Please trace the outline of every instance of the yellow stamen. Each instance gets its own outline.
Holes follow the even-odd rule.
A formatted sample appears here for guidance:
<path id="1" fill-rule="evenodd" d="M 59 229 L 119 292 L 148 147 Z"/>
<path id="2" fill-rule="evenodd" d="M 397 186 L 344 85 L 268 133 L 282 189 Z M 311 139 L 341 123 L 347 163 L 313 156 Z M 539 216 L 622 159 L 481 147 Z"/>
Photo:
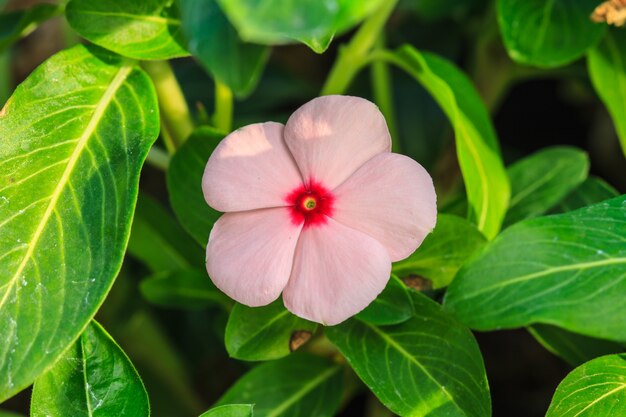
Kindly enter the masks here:
<path id="1" fill-rule="evenodd" d="M 316 206 L 316 202 L 315 198 L 311 197 L 307 197 L 303 202 L 302 204 L 305 209 L 308 210 L 313 210 Z"/>

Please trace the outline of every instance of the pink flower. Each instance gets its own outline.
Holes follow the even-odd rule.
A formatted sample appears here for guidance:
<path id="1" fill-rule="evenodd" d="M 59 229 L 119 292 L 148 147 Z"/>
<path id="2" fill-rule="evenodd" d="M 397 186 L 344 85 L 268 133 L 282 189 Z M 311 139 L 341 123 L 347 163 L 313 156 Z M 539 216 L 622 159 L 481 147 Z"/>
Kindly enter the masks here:
<path id="1" fill-rule="evenodd" d="M 284 125 L 272 122 L 249 125 L 230 134 L 219 144 L 207 163 L 202 183 L 205 199 L 212 208 L 226 213 L 214 224 L 207 247 L 207 270 L 215 285 L 232 298 L 248 306 L 268 305 L 282 294 L 286 308 L 298 316 L 327 325 L 337 324 L 354 315 L 371 303 L 384 288 L 390 276 L 391 263 L 405 258 L 414 252 L 436 223 L 436 197 L 431 177 L 423 167 L 408 157 L 390 152 L 391 138 L 383 116 L 375 105 L 361 98 L 345 96 L 326 96 L 312 100 L 297 110 Z"/>

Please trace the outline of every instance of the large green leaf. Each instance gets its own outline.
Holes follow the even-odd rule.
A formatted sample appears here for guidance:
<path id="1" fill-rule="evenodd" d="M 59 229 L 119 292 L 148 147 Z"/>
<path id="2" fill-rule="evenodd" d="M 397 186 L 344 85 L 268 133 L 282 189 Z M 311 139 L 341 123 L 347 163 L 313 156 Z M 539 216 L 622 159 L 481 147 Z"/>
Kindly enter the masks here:
<path id="1" fill-rule="evenodd" d="M 237 359 L 252 361 L 257 361 L 277 359 L 286 356 L 298 348 L 309 339 L 317 328 L 316 324 L 300 318 L 292 314 L 285 308 L 281 298 L 266 306 L 253 308 L 238 304 L 232 309 L 227 325 L 225 335 L 225 342 L 227 350 L 230 356 Z"/>
<path id="2" fill-rule="evenodd" d="M 150 413 L 148 397 L 139 375 L 128 358 L 111 337 L 98 323 L 92 322 L 85 330 L 78 340 L 61 358 L 54 367 L 35 381 L 32 397 L 31 417 L 65 416 L 80 417 L 103 417 L 107 416 L 126 417 L 148 417 Z"/>
<path id="3" fill-rule="evenodd" d="M 598 42 L 605 32 L 606 25 L 594 23 L 589 19 L 592 12 L 599 2 L 595 0 L 498 0 L 498 20 L 506 48 L 511 58 L 520 63 L 543 67 L 555 67 L 567 64 L 583 56 L 586 50 Z"/>
<path id="4" fill-rule="evenodd" d="M 456 67 L 448 61 L 435 55 L 419 51 L 407 44 L 394 54 L 387 54 L 382 57 L 398 65 L 418 80 L 430 93 L 446 113 L 454 128 L 456 136 L 457 153 L 469 199 L 470 217 L 487 238 L 492 239 L 499 231 L 508 205 L 510 190 L 508 178 L 501 159 L 498 141 L 487 111 L 471 81 Z"/>
<path id="5" fill-rule="evenodd" d="M 416 313 L 414 318 L 399 325 L 380 327 L 352 319 L 337 326 L 327 328 L 326 333 L 332 343 L 336 345 L 358 375 L 388 409 L 401 416 L 458 417 L 490 417 L 490 396 L 483 362 L 479 348 L 470 331 L 444 312 L 438 304 L 419 293 L 412 293 Z"/>
<path id="6" fill-rule="evenodd" d="M 158 202 L 144 194 L 140 194 L 137 205 L 128 247 L 129 254 L 145 263 L 153 272 L 173 271 L 194 268 L 199 269 L 204 267 L 204 252 L 166 210 Z"/>
<path id="7" fill-rule="evenodd" d="M 573 191 L 564 199 L 559 202 L 550 212 L 553 213 L 561 213 L 570 211 L 613 198 L 618 196 L 620 194 L 613 187 L 601 179 L 596 177 L 590 177 Z"/>
<path id="8" fill-rule="evenodd" d="M 468 264 L 462 268 L 449 288 L 445 303 L 446 308 L 472 328 L 483 330 L 520 327 L 536 323 L 552 324 L 580 334 L 609 340 L 626 341 L 626 296 L 626 195 L 568 213 L 523 221 L 505 231 Z"/>
<path id="9" fill-rule="evenodd" d="M 624 155 L 626 155 L 626 102 L 624 98 L 626 94 L 626 32 L 621 29 L 609 31 L 601 42 L 588 52 L 588 64 L 590 76 L 595 89 L 607 108 L 613 120 L 620 141 Z"/>
<path id="10" fill-rule="evenodd" d="M 146 156 L 159 131 L 157 99 L 150 80 L 140 69 L 96 48 L 78 46 L 54 56 L 36 70 L 18 88 L 0 115 L 0 271 L 0 332 L 4 341 L 0 347 L 0 402 L 25 387 L 50 366 L 79 335 L 101 304 L 121 266 L 136 200 L 140 170 Z"/>
<path id="11" fill-rule="evenodd" d="M 626 351 L 626 347 L 617 343 L 600 339 L 592 338 L 567 331 L 554 326 L 538 324 L 530 327 L 529 331 L 546 349 L 562 358 L 570 364 L 576 366 L 593 359 L 607 354 L 618 353 Z"/>
<path id="12" fill-rule="evenodd" d="M 250 404 L 233 404 L 229 405 L 225 405 L 213 408 L 202 414 L 200 417 L 253 417 L 254 414 L 253 411 L 254 406 Z"/>
<path id="13" fill-rule="evenodd" d="M 344 31 L 374 11 L 382 4 L 384 0 L 330 0 L 323 1 L 315 0 L 217 0 L 220 5 L 243 39 L 252 42 L 272 45 L 298 42 L 302 42 L 318 53 L 324 52 L 328 47 L 336 31 Z"/>
<path id="14" fill-rule="evenodd" d="M 626 355 L 609 355 L 594 360 L 584 364 L 570 373 L 558 386 L 547 413 L 546 417 L 614 417 L 626 415 Z"/>
<path id="15" fill-rule="evenodd" d="M 185 42 L 182 35 L 181 23 L 173 0 L 71 0 L 66 7 L 66 13 L 67 19 L 73 29 L 83 37 L 94 43 L 124 56 L 136 59 L 151 60 L 158 60 L 175 58 L 190 55 L 183 46 Z"/>
<path id="16" fill-rule="evenodd" d="M 212 226 L 221 214 L 208 206 L 204 198 L 201 186 L 205 166 L 211 154 L 224 136 L 224 134 L 210 128 L 198 128 L 172 158 L 167 175 L 167 184 L 171 205 L 178 219 L 182 225 L 201 245 L 206 246 Z"/>
<path id="17" fill-rule="evenodd" d="M 515 163 L 507 169 L 511 185 L 511 198 L 508 212 L 505 218 L 504 225 L 510 225 L 524 219 L 538 216 L 545 213 L 581 184 L 587 178 L 589 167 L 589 161 L 585 152 L 571 147 L 553 147 L 544 149 Z"/>
<path id="18" fill-rule="evenodd" d="M 459 269 L 467 259 L 486 243 L 484 236 L 468 221 L 457 216 L 445 214 L 439 214 L 435 228 L 432 233 L 428 235 L 417 251 L 407 258 L 393 264 L 392 271 L 401 277 L 413 275 L 425 277 L 432 281 L 434 288 L 440 288 L 448 285 L 453 279 Z"/>
<path id="19" fill-rule="evenodd" d="M 408 290 L 404 284 L 393 274 L 382 293 L 368 306 L 357 315 L 357 318 L 378 325 L 388 325 L 401 323 L 413 316 L 414 312 L 413 304 Z"/>
<path id="20" fill-rule="evenodd" d="M 239 96 L 245 96 L 256 86 L 269 55 L 269 49 L 264 46 L 247 43 L 241 41 L 235 29 L 226 18 L 215 0 L 180 0 L 183 30 L 188 40 L 188 48 L 200 62 L 217 80 L 226 85 Z"/>
<path id="21" fill-rule="evenodd" d="M 231 299 L 216 288 L 204 270 L 199 270 L 190 269 L 186 270 L 171 271 L 159 273 L 149 278 L 142 281 L 140 287 L 142 294 L 148 301 L 160 306 L 187 309 L 196 309 L 216 305 L 230 306 L 232 303 Z"/>
<path id="22" fill-rule="evenodd" d="M 8 13 L 0 14 L 0 53 L 15 42 L 31 33 L 37 28 L 39 24 L 61 13 L 63 9 L 59 6 L 50 4 L 39 4 L 30 9 Z"/>
<path id="23" fill-rule="evenodd" d="M 265 363 L 254 368 L 238 380 L 224 395 L 219 401 L 217 405 L 244 403 L 254 404 L 254 417 L 330 417 L 334 415 L 339 405 L 342 395 L 342 368 L 326 359 L 320 357 L 302 354 L 295 354 L 279 360 Z"/>

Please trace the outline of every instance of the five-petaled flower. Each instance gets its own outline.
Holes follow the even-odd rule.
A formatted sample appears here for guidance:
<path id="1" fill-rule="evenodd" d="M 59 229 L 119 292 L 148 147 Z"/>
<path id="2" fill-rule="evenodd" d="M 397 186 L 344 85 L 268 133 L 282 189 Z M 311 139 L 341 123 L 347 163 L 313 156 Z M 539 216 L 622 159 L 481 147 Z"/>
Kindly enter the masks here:
<path id="1" fill-rule="evenodd" d="M 383 116 L 375 105 L 364 99 L 346 96 L 326 96 L 312 100 L 298 109 L 284 125 L 272 122 L 249 125 L 230 134 L 219 144 L 207 163 L 202 183 L 205 198 L 210 206 L 225 213 L 214 225 L 207 245 L 207 270 L 215 285 L 232 298 L 248 306 L 262 306 L 276 300 L 282 292 L 285 307 L 298 316 L 327 325 L 337 324 L 364 309 L 384 288 L 390 276 L 391 263 L 405 258 L 414 252 L 436 223 L 436 197 L 431 177 L 422 166 L 408 157 L 390 152 L 391 138 Z"/>

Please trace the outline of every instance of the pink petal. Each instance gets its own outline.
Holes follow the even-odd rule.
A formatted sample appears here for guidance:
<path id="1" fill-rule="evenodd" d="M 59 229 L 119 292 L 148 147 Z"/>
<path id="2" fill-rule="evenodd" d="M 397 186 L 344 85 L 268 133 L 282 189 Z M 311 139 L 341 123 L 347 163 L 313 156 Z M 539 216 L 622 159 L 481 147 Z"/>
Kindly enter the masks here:
<path id="1" fill-rule="evenodd" d="M 277 123 L 269 122 L 246 126 L 230 134 L 219 144 L 207 163 L 202 182 L 203 191 L 207 203 L 216 210 L 225 212 L 249 210 L 253 209 L 286 206 L 285 198 L 290 191 L 302 185 L 302 180 L 298 169 L 283 139 L 284 125 Z"/>
<path id="2" fill-rule="evenodd" d="M 342 225 L 330 218 L 327 223 L 304 229 L 301 234 L 296 252 L 292 274 L 283 293 L 283 300 L 288 310 L 301 317 L 327 325 L 335 325 L 356 314 L 370 304 L 383 289 L 390 277 L 391 262 L 385 248 L 374 239 L 360 232 Z"/>
<path id="3" fill-rule="evenodd" d="M 393 262 L 406 258 L 412 254 L 435 226 L 437 213 L 435 192 L 432 179 L 426 170 L 419 164 L 410 158 L 399 154 L 386 153 L 377 156 L 365 164 L 345 182 L 333 192 L 336 196 L 333 218 L 342 224 L 366 233 L 376 239 L 386 247 Z"/>
<path id="4" fill-rule="evenodd" d="M 384 117 L 374 104 L 362 98 L 346 96 L 324 96 L 312 100 L 301 107 L 290 117 L 285 127 L 285 140 L 297 163 L 305 181 L 314 180 L 331 189 L 339 185 L 368 160 L 380 153 L 390 151 L 391 139 Z"/>
<path id="5" fill-rule="evenodd" d="M 292 268 L 294 253 L 302 225 L 292 225 L 287 208 L 273 208 L 252 211 L 224 214 L 215 224 L 211 232 L 207 249 L 207 271 L 212 280 L 219 289 L 238 302 L 252 307 L 265 305 L 277 299 L 288 281 Z"/>

